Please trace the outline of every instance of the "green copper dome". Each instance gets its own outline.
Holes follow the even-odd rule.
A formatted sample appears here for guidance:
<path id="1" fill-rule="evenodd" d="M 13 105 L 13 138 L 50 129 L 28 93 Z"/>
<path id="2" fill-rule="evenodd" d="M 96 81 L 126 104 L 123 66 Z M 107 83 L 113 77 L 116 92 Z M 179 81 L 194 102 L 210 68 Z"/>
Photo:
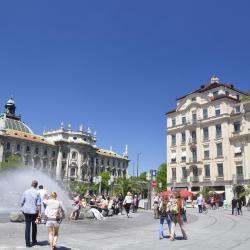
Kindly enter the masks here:
<path id="1" fill-rule="evenodd" d="M 33 134 L 32 130 L 25 124 L 20 120 L 13 119 L 9 118 L 4 115 L 1 117 L 0 118 L 0 130 L 11 129 L 11 130 L 15 130 L 27 133 L 29 133 Z"/>

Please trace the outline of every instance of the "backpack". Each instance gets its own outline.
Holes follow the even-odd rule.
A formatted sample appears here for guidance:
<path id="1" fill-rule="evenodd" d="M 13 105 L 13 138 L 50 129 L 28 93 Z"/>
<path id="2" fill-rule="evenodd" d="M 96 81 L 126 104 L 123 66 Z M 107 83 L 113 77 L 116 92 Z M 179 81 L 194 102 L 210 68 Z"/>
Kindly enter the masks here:
<path id="1" fill-rule="evenodd" d="M 61 220 L 65 219 L 65 213 L 62 207 L 61 206 L 60 204 L 57 212 L 57 218 L 56 216 L 57 221 L 63 221 Z"/>
<path id="2" fill-rule="evenodd" d="M 170 211 L 170 213 L 174 215 L 178 214 L 179 213 L 179 209 L 177 200 L 175 198 L 172 202 L 171 200 Z"/>

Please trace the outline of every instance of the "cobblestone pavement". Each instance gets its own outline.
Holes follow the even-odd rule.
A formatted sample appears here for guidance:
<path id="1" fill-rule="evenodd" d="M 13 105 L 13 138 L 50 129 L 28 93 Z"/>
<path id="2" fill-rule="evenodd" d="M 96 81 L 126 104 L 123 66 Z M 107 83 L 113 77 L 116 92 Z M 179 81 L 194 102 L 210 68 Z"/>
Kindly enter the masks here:
<path id="1" fill-rule="evenodd" d="M 189 239 L 187 241 L 181 240 L 179 227 L 177 231 L 177 241 L 171 242 L 168 237 L 161 240 L 158 239 L 158 233 L 159 221 L 152 219 L 152 212 L 147 211 L 136 214 L 132 214 L 132 218 L 127 218 L 124 216 L 115 216 L 102 221 L 84 220 L 86 221 L 66 221 L 61 225 L 58 246 L 58 250 L 129 250 L 176 249 L 181 250 L 194 249 L 234 249 L 238 250 L 249 249 L 250 239 L 249 227 L 250 223 L 250 212 L 244 211 L 244 216 L 232 216 L 229 211 L 220 210 L 210 211 L 206 214 L 198 214 L 195 209 L 188 209 L 188 216 L 189 222 L 185 227 L 187 231 Z M 25 249 L 24 244 L 24 224 L 6 222 L 6 216 L 0 214 L 0 249 L 12 250 L 17 249 Z M 47 242 L 47 233 L 45 225 L 39 225 L 38 232 L 38 239 L 40 242 L 40 246 L 35 246 L 30 249 L 42 250 L 49 249 Z"/>

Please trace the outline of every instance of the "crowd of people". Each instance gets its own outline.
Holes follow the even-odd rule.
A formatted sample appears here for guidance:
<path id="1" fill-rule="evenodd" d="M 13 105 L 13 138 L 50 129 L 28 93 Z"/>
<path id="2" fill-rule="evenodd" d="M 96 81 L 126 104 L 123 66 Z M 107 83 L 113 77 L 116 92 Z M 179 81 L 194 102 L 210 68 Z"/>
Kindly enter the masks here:
<path id="1" fill-rule="evenodd" d="M 136 194 L 132 194 L 129 191 L 125 197 L 121 194 L 111 197 L 107 195 L 102 195 L 98 196 L 94 195 L 90 197 L 86 197 L 79 195 L 75 195 L 73 198 L 72 207 L 73 205 L 73 210 L 70 216 L 70 219 L 74 220 L 78 219 L 82 208 L 84 208 L 89 207 L 97 219 L 101 219 L 104 217 L 111 215 L 122 215 L 124 208 L 128 219 L 130 216 L 130 211 L 131 209 L 133 213 L 136 213 L 138 209 L 139 206 L 140 196 Z"/>
<path id="2" fill-rule="evenodd" d="M 55 250 L 58 238 L 59 229 L 61 221 L 65 216 L 62 202 L 57 199 L 57 192 L 52 191 L 49 195 L 42 185 L 39 186 L 39 190 L 37 190 L 38 184 L 37 180 L 33 180 L 31 184 L 31 188 L 25 191 L 22 196 L 21 209 L 25 217 L 25 237 L 26 247 L 31 247 L 34 245 L 38 244 L 37 239 L 37 224 L 44 223 L 48 229 L 48 237 L 51 250 Z M 30 239 L 31 225 L 32 227 L 32 243 Z"/>

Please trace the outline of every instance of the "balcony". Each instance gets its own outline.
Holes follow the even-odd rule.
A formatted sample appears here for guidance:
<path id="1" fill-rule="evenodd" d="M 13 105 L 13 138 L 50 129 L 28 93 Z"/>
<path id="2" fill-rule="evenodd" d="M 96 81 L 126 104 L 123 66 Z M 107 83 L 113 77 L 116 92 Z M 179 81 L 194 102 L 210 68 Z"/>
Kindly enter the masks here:
<path id="1" fill-rule="evenodd" d="M 197 139 L 195 138 L 190 138 L 189 141 L 190 146 L 192 144 L 197 144 Z"/>
<path id="2" fill-rule="evenodd" d="M 210 182 L 211 178 L 210 176 L 205 176 L 204 178 L 203 176 L 203 181 L 206 182 Z"/>
<path id="3" fill-rule="evenodd" d="M 189 159 L 189 163 L 198 163 L 197 157 L 190 157 Z"/>
<path id="4" fill-rule="evenodd" d="M 182 183 L 187 183 L 187 177 L 183 177 L 181 180 Z"/>
<path id="5" fill-rule="evenodd" d="M 192 176 L 194 177 L 190 177 L 190 181 L 193 182 L 199 182 L 199 176 Z"/>
<path id="6" fill-rule="evenodd" d="M 216 181 L 224 181 L 224 176 L 217 176 L 216 179 Z"/>

